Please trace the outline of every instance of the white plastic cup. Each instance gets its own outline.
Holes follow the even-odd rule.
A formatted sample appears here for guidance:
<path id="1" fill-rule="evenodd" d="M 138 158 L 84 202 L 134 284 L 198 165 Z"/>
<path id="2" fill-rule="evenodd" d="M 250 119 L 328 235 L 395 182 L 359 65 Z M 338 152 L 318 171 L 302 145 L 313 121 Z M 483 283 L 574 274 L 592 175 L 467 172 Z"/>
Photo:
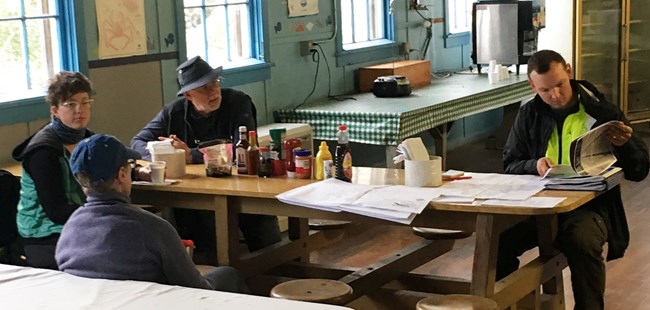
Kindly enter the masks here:
<path id="1" fill-rule="evenodd" d="M 500 67 L 499 78 L 499 80 L 504 80 L 509 78 L 509 74 L 508 69 L 509 68 L 501 66 L 503 67 Z"/>
<path id="2" fill-rule="evenodd" d="M 436 187 L 442 185 L 442 173 L 441 169 L 442 159 L 440 156 L 431 156 L 429 160 L 420 161 L 414 160 L 405 160 L 405 185 L 415 187 Z"/>
<path id="3" fill-rule="evenodd" d="M 488 72 L 488 78 L 489 84 L 494 84 L 498 82 L 499 78 L 499 73 L 495 72 Z"/>
<path id="4" fill-rule="evenodd" d="M 488 73 L 495 72 L 495 68 L 497 64 L 496 65 L 496 60 L 490 60 L 489 63 L 489 68 Z"/>
<path id="5" fill-rule="evenodd" d="M 162 161 L 154 161 L 149 163 L 149 166 L 151 170 L 151 182 L 154 183 L 159 184 L 164 183 L 165 179 L 165 172 L 166 162 Z"/>

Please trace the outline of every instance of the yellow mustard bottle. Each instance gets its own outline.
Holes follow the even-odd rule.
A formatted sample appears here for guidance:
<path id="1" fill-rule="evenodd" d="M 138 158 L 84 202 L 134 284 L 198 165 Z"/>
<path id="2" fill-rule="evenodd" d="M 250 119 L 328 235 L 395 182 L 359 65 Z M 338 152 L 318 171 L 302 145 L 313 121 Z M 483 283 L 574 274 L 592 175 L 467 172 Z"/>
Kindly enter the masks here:
<path id="1" fill-rule="evenodd" d="M 332 155 L 329 150 L 327 143 L 325 141 L 321 141 L 321 143 L 319 147 L 319 150 L 316 156 L 315 175 L 315 179 L 319 180 L 323 180 L 324 178 L 324 161 L 327 160 L 332 160 Z"/>

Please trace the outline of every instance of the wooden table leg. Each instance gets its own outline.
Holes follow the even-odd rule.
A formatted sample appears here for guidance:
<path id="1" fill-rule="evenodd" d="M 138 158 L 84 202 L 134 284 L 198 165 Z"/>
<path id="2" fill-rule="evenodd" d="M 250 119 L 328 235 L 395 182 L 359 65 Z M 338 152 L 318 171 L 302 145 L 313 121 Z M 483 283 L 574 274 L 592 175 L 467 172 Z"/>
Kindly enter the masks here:
<path id="1" fill-rule="evenodd" d="M 295 242 L 301 242 L 305 244 L 307 243 L 309 236 L 309 230 L 308 219 L 302 218 L 289 217 L 289 239 Z M 310 247 L 304 246 L 301 256 L 297 261 L 305 262 L 309 262 L 310 259 L 309 248 Z"/>
<path id="2" fill-rule="evenodd" d="M 500 233 L 494 215 L 486 214 L 478 214 L 476 225 L 476 238 L 472 277 L 471 294 L 485 297 L 494 295 L 494 290 L 496 275 L 496 265 Z"/>
<path id="3" fill-rule="evenodd" d="M 232 207 L 228 207 L 229 203 L 223 203 L 221 197 L 215 197 L 215 206 L 216 206 L 214 214 L 215 218 L 215 224 L 217 247 L 217 265 L 225 265 L 236 266 L 239 260 L 240 255 L 239 246 L 239 229 L 238 218 L 239 212 L 238 208 Z"/>
<path id="4" fill-rule="evenodd" d="M 446 160 L 448 145 L 448 140 L 449 132 L 454 122 L 453 121 L 445 123 L 435 127 L 428 130 L 429 134 L 434 138 L 436 155 L 441 156 L 442 158 L 442 171 L 446 170 Z"/>
<path id="5" fill-rule="evenodd" d="M 558 227 L 558 220 L 557 215 L 548 215 L 544 216 L 537 216 L 536 219 L 538 229 L 539 251 L 541 257 L 548 258 L 552 257 L 558 254 L 560 252 L 554 246 L 554 241 L 557 235 Z M 565 307 L 564 292 L 562 270 L 564 268 L 558 268 L 551 279 L 543 283 L 543 293 L 553 297 L 548 301 L 550 306 L 544 308 L 551 309 L 564 309 Z"/>

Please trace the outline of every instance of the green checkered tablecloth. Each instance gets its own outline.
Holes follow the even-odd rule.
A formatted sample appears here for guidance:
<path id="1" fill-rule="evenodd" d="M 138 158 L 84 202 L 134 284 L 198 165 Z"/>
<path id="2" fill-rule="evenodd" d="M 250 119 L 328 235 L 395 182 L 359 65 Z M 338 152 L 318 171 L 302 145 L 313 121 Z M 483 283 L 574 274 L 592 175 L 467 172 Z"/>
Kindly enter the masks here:
<path id="1" fill-rule="evenodd" d="M 336 101 L 318 104 L 314 107 L 307 107 L 295 110 L 279 110 L 274 113 L 275 122 L 290 123 L 307 123 L 312 126 L 315 139 L 330 140 L 336 140 L 337 127 L 342 124 L 348 125 L 351 142 L 380 145 L 397 145 L 399 141 L 445 123 L 514 103 L 528 98 L 532 98 L 533 94 L 525 79 L 521 79 L 496 87 L 487 87 L 478 83 L 488 83 L 474 78 L 468 83 L 475 83 L 485 89 L 464 96 L 448 100 L 435 101 L 423 96 L 408 98 L 393 98 L 395 106 L 389 106 L 377 104 L 378 99 L 385 102 L 392 99 L 379 99 L 366 95 L 360 95 L 356 102 L 345 104 Z M 404 100 L 418 100 L 422 102 L 414 104 L 399 111 L 399 106 L 407 106 Z M 443 85 L 422 90 L 440 92 Z M 460 84 L 467 82 L 465 77 L 459 77 Z M 470 87 L 454 85 L 465 90 Z"/>
<path id="2" fill-rule="evenodd" d="M 346 112 L 310 110 L 281 110 L 276 112 L 276 123 L 278 118 L 284 123 L 309 123 L 312 127 L 315 139 L 328 140 L 337 140 L 338 125 L 344 124 L 347 126 L 351 141 L 360 143 L 386 145 L 396 145 L 400 126 L 400 115 L 396 113 L 351 112 Z"/>

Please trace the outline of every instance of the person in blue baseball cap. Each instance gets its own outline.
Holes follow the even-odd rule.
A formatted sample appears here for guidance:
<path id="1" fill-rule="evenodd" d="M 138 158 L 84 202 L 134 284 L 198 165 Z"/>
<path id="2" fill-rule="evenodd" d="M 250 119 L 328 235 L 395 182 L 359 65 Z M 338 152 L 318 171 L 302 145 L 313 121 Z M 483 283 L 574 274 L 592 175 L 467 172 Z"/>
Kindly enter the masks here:
<path id="1" fill-rule="evenodd" d="M 186 250 L 179 235 L 171 224 L 150 212 L 132 205 L 129 196 L 131 192 L 131 165 L 133 160 L 140 158 L 140 154 L 124 146 L 118 139 L 109 135 L 97 134 L 81 141 L 74 151 L 69 160 L 72 173 L 79 182 L 87 196 L 87 203 L 73 213 L 64 227 L 56 247 L 55 258 L 60 270 L 81 277 L 155 282 L 164 284 L 241 293 L 249 293 L 248 289 L 237 269 L 228 266 L 216 267 L 204 277 L 199 273 Z"/>

